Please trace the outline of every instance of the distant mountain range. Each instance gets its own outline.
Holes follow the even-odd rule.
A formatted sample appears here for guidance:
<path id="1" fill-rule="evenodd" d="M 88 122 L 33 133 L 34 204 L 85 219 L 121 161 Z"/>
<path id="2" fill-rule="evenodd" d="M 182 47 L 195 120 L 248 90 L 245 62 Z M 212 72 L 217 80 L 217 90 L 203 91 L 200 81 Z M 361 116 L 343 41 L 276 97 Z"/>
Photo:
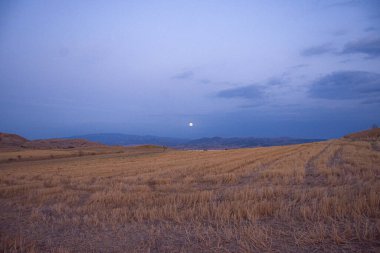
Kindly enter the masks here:
<path id="1" fill-rule="evenodd" d="M 258 138 L 250 137 L 240 138 L 236 137 L 232 138 L 212 137 L 214 138 L 204 138 L 192 140 L 184 144 L 184 148 L 199 149 L 203 149 L 208 148 L 213 149 L 236 148 L 260 147 L 288 145 L 322 141 L 321 139 L 310 139 L 290 138 L 286 137 L 272 138 Z"/>
<path id="2" fill-rule="evenodd" d="M 61 149 L 72 148 L 95 147 L 106 145 L 130 146 L 141 145 L 152 145 L 165 146 L 180 149 L 222 149 L 239 148 L 258 147 L 279 146 L 315 142 L 322 141 L 325 139 L 314 139 L 292 138 L 287 137 L 267 138 L 243 137 L 225 138 L 219 137 L 192 139 L 186 139 L 165 137 L 161 137 L 149 135 L 139 136 L 141 135 L 131 135 L 115 133 L 110 133 L 92 134 L 68 137 L 67 138 L 51 139 L 29 140 L 16 134 L 0 133 L 0 150 L 10 150 L 23 148 L 36 149 Z M 377 143 L 380 139 L 380 127 L 346 135 L 343 139 L 350 140 L 357 140 L 372 141 L 376 148 L 380 150 Z"/>
<path id="3" fill-rule="evenodd" d="M 70 139 L 83 139 L 108 145 L 120 145 L 124 146 L 141 145 L 149 144 L 156 145 L 173 147 L 174 146 L 179 146 L 190 141 L 189 139 L 185 139 L 165 137 L 160 137 L 149 135 L 139 136 L 141 135 L 133 135 L 114 133 L 102 133 L 100 134 L 90 134 L 77 136 L 67 137 Z"/>
<path id="4" fill-rule="evenodd" d="M 149 135 L 142 136 L 138 135 L 132 135 L 113 133 L 103 133 L 101 134 L 94 134 L 75 136 L 68 138 L 81 139 L 86 139 L 90 141 L 97 142 L 108 145 L 118 145 L 127 146 L 148 144 L 172 147 L 183 149 L 221 149 L 236 148 L 276 146 L 306 143 L 320 141 L 324 141 L 321 139 L 313 139 L 291 138 L 286 137 L 272 138 L 237 137 L 231 138 L 214 137 L 210 138 L 190 139 L 185 139 L 153 136 Z"/>

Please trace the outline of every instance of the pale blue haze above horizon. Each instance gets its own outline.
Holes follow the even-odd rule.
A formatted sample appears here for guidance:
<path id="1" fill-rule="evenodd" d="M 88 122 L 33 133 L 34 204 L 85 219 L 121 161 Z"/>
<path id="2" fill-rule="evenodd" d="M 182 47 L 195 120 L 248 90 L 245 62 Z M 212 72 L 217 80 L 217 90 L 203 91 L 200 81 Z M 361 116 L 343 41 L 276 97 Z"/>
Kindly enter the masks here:
<path id="1" fill-rule="evenodd" d="M 0 6 L 0 132 L 17 133 L 32 139 L 59 137 L 97 133 L 118 133 L 189 138 L 209 137 L 213 136 L 234 137 L 252 136 L 258 137 L 336 138 L 348 133 L 369 128 L 374 124 L 380 125 L 380 0 L 318 0 L 250 1 L 246 0 L 226 1 L 144 1 L 80 1 L 2 0 Z M 195 126 L 189 127 L 191 121 Z"/>

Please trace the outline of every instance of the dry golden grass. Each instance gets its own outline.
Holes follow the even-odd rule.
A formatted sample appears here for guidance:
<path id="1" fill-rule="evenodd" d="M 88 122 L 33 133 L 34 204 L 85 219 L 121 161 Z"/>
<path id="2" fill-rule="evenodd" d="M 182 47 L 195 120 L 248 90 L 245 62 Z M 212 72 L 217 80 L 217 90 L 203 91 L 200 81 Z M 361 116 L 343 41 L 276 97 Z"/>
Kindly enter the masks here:
<path id="1" fill-rule="evenodd" d="M 373 143 L 347 140 L 334 140 L 325 142 L 279 147 L 229 150 L 221 151 L 187 151 L 159 150 L 146 147 L 132 151 L 106 152 L 68 158 L 6 162 L 0 164 L 0 231 L 5 239 L 2 244 L 3 252 L 310 252 L 378 252 L 380 248 L 380 152 L 373 148 Z"/>

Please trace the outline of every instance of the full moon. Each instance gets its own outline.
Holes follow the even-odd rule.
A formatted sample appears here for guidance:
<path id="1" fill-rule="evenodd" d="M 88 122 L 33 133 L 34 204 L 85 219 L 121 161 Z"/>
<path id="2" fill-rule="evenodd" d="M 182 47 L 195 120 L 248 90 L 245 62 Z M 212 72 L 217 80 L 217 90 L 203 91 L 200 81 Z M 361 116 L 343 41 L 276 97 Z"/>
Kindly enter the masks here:
<path id="1" fill-rule="evenodd" d="M 190 127 L 193 127 L 194 124 L 191 122 L 187 125 Z"/>

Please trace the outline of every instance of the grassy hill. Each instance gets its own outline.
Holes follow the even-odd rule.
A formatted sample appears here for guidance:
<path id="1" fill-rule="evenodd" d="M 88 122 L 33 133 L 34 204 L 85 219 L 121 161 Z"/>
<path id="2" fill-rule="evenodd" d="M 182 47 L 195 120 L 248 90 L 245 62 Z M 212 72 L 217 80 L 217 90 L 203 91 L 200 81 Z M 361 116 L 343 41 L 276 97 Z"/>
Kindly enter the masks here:
<path id="1" fill-rule="evenodd" d="M 349 134 L 345 136 L 344 137 L 344 138 L 354 140 L 373 141 L 379 140 L 380 138 L 380 128 L 373 128 L 371 129 L 362 131 L 355 133 Z"/>
<path id="2" fill-rule="evenodd" d="M 25 138 L 15 134 L 4 133 L 0 133 L 0 149 L 13 148 L 18 148 L 20 147 L 27 142 L 29 142 L 30 141 Z"/>
<path id="3" fill-rule="evenodd" d="M 51 139 L 29 140 L 25 138 L 15 134 L 4 133 L 0 133 L 0 150 L 10 150 L 33 149 L 66 149 L 75 148 L 96 147 L 103 146 L 103 144 L 91 141 L 84 139 L 64 139 L 66 138 L 58 139 L 59 138 Z"/>

